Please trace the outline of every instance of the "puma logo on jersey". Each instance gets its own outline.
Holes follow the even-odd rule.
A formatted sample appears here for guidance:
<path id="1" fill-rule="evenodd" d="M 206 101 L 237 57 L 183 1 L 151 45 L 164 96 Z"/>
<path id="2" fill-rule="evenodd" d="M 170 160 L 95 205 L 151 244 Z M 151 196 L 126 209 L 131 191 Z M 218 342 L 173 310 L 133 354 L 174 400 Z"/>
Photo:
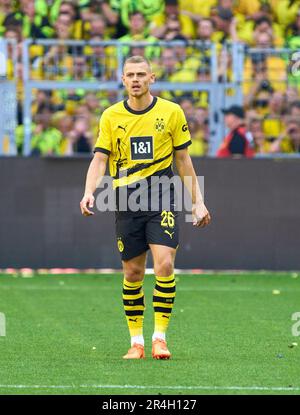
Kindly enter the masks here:
<path id="1" fill-rule="evenodd" d="M 125 131 L 123 132 L 126 132 L 126 128 L 127 124 L 125 127 L 121 127 L 123 126 L 118 125 L 118 129 L 121 129 Z"/>
<path id="2" fill-rule="evenodd" d="M 175 232 L 170 232 L 166 230 L 164 232 L 169 235 L 172 240 L 172 237 L 174 233 Z"/>
<path id="3" fill-rule="evenodd" d="M 162 317 L 169 319 L 169 316 L 165 315 L 162 315 Z"/>
<path id="4" fill-rule="evenodd" d="M 133 319 L 129 318 L 129 321 L 136 322 L 137 322 L 137 318 L 135 319 Z"/>

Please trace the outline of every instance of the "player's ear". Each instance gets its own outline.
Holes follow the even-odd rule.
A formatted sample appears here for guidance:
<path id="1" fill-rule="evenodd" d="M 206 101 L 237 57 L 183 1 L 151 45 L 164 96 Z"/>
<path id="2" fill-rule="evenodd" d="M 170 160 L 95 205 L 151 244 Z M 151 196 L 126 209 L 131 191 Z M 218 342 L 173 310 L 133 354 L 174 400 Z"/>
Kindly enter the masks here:
<path id="1" fill-rule="evenodd" d="M 123 76 L 122 74 L 122 83 L 124 87 L 125 85 L 124 74 Z"/>
<path id="2" fill-rule="evenodd" d="M 155 81 L 155 74 L 153 73 L 151 73 L 150 83 L 153 84 Z"/>

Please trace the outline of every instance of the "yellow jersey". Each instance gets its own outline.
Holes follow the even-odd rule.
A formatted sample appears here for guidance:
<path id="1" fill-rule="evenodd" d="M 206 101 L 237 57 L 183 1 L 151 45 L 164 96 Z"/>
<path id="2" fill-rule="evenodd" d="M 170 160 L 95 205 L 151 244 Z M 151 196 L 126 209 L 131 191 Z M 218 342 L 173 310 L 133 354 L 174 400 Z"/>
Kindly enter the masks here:
<path id="1" fill-rule="evenodd" d="M 172 166 L 174 149 L 179 150 L 185 148 L 191 144 L 191 139 L 186 119 L 183 111 L 179 105 L 158 97 L 154 97 L 152 103 L 144 111 L 137 111 L 130 108 L 126 100 L 117 103 L 106 109 L 102 114 L 99 125 L 99 134 L 95 146 L 94 152 L 103 152 L 109 156 L 109 168 L 113 181 L 113 188 L 123 187 L 154 175 L 166 174 L 173 175 Z"/>

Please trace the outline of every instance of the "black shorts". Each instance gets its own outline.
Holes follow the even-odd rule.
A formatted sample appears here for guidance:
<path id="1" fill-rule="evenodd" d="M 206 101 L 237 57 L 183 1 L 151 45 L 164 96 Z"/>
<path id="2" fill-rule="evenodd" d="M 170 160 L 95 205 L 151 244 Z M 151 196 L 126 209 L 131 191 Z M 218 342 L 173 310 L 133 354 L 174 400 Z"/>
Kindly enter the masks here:
<path id="1" fill-rule="evenodd" d="M 116 232 L 118 249 L 122 260 L 128 260 L 140 255 L 149 249 L 149 244 L 154 244 L 177 248 L 179 241 L 179 236 L 178 213 L 169 211 L 155 212 L 142 214 L 140 213 L 136 215 L 116 212 Z"/>

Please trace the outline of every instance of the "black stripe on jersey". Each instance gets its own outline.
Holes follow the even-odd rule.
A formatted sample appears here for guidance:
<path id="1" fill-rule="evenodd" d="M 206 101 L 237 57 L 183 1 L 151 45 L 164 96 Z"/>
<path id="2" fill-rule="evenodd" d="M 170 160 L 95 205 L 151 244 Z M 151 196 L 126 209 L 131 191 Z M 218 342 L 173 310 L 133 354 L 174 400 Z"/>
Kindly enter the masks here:
<path id="1" fill-rule="evenodd" d="M 120 171 L 118 171 L 116 176 L 113 176 L 114 179 L 117 179 L 131 175 L 137 172 L 150 167 L 163 161 L 170 157 L 173 153 L 169 153 L 169 154 L 153 162 L 149 163 L 140 163 L 133 167 L 126 170 Z"/>
<path id="2" fill-rule="evenodd" d="M 156 312 L 160 312 L 166 314 L 171 314 L 172 310 L 172 308 L 156 307 L 154 307 L 154 311 Z"/>
<path id="3" fill-rule="evenodd" d="M 128 299 L 124 300 L 123 299 L 123 304 L 127 306 L 137 306 L 142 305 L 143 307 L 144 303 L 144 297 L 145 296 L 141 297 L 137 299 L 127 300 Z"/>
<path id="4" fill-rule="evenodd" d="M 144 311 L 142 310 L 125 310 L 125 314 L 128 316 L 134 316 L 143 315 L 144 313 Z"/>
<path id="5" fill-rule="evenodd" d="M 185 148 L 192 144 L 192 141 L 190 140 L 185 143 L 179 146 L 174 146 L 175 151 L 176 150 L 180 150 Z"/>
<path id="6" fill-rule="evenodd" d="M 104 148 L 100 147 L 95 147 L 94 149 L 94 153 L 99 152 L 101 152 L 107 155 L 110 155 L 110 151 Z"/>
<path id="7" fill-rule="evenodd" d="M 175 299 L 174 297 L 168 298 L 170 297 L 164 298 L 166 297 L 153 296 L 153 302 L 159 303 L 172 304 L 174 303 Z"/>
<path id="8" fill-rule="evenodd" d="M 176 289 L 176 287 L 175 286 L 171 287 L 163 287 L 156 285 L 155 286 L 155 290 L 159 292 L 166 293 L 175 293 Z"/>
<path id="9" fill-rule="evenodd" d="M 137 115 L 141 115 L 146 113 L 152 109 L 155 105 L 157 102 L 157 97 L 154 97 L 151 104 L 145 109 L 140 111 L 134 110 L 128 105 L 127 100 L 124 100 L 123 103 L 126 110 L 133 114 Z"/>

